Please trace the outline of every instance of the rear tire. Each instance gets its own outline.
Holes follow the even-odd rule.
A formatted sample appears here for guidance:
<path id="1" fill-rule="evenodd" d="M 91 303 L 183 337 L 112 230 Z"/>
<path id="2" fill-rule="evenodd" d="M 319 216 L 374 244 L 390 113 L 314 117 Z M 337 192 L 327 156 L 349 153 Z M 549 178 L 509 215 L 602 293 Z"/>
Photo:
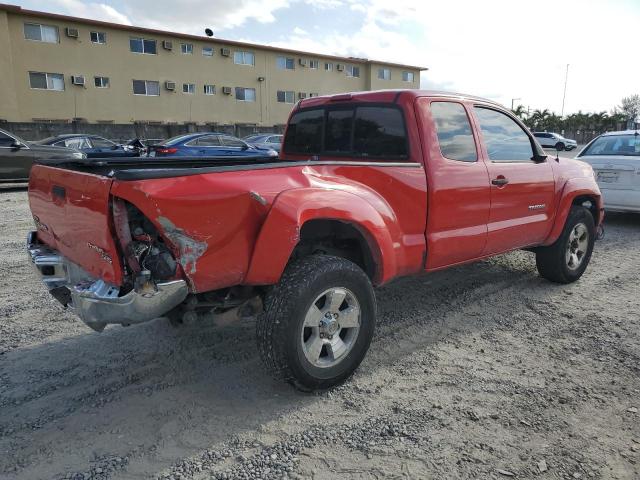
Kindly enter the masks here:
<path id="1" fill-rule="evenodd" d="M 313 255 L 296 261 L 288 266 L 279 283 L 266 295 L 264 312 L 256 324 L 258 349 L 267 370 L 277 378 L 283 378 L 300 390 L 307 391 L 331 388 L 342 383 L 351 376 L 363 359 L 368 349 L 374 332 L 376 312 L 375 295 L 369 278 L 358 266 L 346 259 L 325 255 Z"/>
<path id="2" fill-rule="evenodd" d="M 565 144 L 562 142 L 557 142 L 555 146 L 555 149 L 559 151 L 564 151 L 565 149 Z"/>
<path id="3" fill-rule="evenodd" d="M 596 235 L 594 219 L 589 210 L 581 206 L 573 206 L 570 211 L 563 230 L 560 236 L 555 243 L 547 247 L 539 247 L 536 251 L 536 265 L 539 272 L 542 277 L 557 283 L 572 283 L 580 278 L 588 266 L 592 253 Z"/>

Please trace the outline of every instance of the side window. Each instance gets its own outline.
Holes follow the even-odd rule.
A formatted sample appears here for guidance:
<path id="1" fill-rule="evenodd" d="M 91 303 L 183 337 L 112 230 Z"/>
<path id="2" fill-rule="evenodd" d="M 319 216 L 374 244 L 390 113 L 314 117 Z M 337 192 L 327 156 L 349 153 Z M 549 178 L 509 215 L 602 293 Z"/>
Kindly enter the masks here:
<path id="1" fill-rule="evenodd" d="M 355 154 L 370 157 L 405 157 L 407 153 L 407 142 L 404 123 L 401 111 L 399 109 L 384 107 L 357 107 L 354 123 L 354 141 L 353 150 Z"/>
<path id="2" fill-rule="evenodd" d="M 111 148 L 116 144 L 113 142 L 109 141 L 109 140 L 97 137 L 92 137 L 91 139 L 92 145 L 93 143 L 94 148 Z"/>
<path id="3" fill-rule="evenodd" d="M 77 137 L 75 138 L 71 138 L 64 141 L 64 146 L 79 149 L 88 149 L 93 147 L 89 142 L 87 138 L 83 137 Z"/>
<path id="4" fill-rule="evenodd" d="M 245 144 L 244 142 L 236 138 L 229 136 L 222 136 L 221 141 L 224 146 L 233 147 L 239 148 L 244 146 Z"/>
<path id="5" fill-rule="evenodd" d="M 531 161 L 534 155 L 531 142 L 529 137 L 521 127 L 512 119 L 508 116 L 498 111 L 492 109 L 481 107 L 473 107 L 479 122 L 480 127 L 490 160 L 497 162 L 527 162 Z"/>
<path id="6" fill-rule="evenodd" d="M 200 146 L 206 146 L 208 147 L 219 146 L 221 145 L 220 138 L 219 136 L 215 135 L 211 135 L 207 136 L 201 137 L 197 140 L 197 145 Z"/>
<path id="7" fill-rule="evenodd" d="M 324 114 L 324 109 L 316 109 L 298 112 L 293 115 L 290 120 L 287 127 L 287 131 L 284 143 L 284 148 L 287 153 L 298 153 L 302 154 L 309 153 L 319 153 L 322 147 L 322 137 Z"/>
<path id="8" fill-rule="evenodd" d="M 444 157 L 453 160 L 469 162 L 473 162 L 477 161 L 477 153 L 471 126 L 469 119 L 462 104 L 451 102 L 431 102 L 431 108 L 432 116 L 436 125 L 436 131 L 441 152 Z"/>
<path id="9" fill-rule="evenodd" d="M 351 152 L 351 136 L 354 110 L 351 108 L 343 110 L 329 110 L 327 114 L 325 138 L 325 150 L 328 152 Z"/>
<path id="10" fill-rule="evenodd" d="M 4 148 L 10 147 L 12 146 L 15 140 L 11 137 L 1 132 L 0 133 L 0 147 L 6 147 Z"/>

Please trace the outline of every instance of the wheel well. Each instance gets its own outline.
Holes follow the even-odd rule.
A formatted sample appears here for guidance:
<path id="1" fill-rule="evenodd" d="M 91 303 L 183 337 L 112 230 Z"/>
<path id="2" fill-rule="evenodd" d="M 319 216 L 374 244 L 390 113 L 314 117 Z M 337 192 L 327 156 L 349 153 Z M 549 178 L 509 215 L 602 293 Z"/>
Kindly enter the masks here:
<path id="1" fill-rule="evenodd" d="M 290 261 L 302 257 L 318 253 L 328 254 L 348 259 L 359 266 L 369 277 L 373 281 L 376 274 L 376 265 L 369 244 L 361 231 L 351 223 L 335 220 L 320 219 L 307 221 L 301 228 L 299 242 L 292 253 Z"/>
<path id="2" fill-rule="evenodd" d="M 583 206 L 589 210 L 594 220 L 594 224 L 598 226 L 599 217 L 600 213 L 598 210 L 597 204 L 594 198 L 589 196 L 578 196 L 572 201 L 572 205 Z"/>

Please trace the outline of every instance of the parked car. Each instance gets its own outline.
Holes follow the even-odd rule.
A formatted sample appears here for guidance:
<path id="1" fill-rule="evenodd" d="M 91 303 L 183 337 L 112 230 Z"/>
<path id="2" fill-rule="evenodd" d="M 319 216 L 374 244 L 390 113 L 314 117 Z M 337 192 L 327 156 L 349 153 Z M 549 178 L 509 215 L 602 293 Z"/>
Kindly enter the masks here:
<path id="1" fill-rule="evenodd" d="M 542 147 L 547 148 L 554 148 L 561 151 L 563 150 L 570 151 L 577 148 L 577 142 L 572 139 L 568 139 L 559 134 L 550 132 L 533 132 L 534 135 Z"/>
<path id="2" fill-rule="evenodd" d="M 30 206 L 39 228 L 28 237 L 28 250 L 48 289 L 62 304 L 69 305 L 90 326 L 100 332 L 107 324 L 133 324 L 167 315 L 174 323 L 195 317 L 197 312 L 238 310 L 244 314 L 259 314 L 256 327 L 258 350 L 270 372 L 305 390 L 329 388 L 346 380 L 363 359 L 373 336 L 376 319 L 375 287 L 400 277 L 430 272 L 518 249 L 533 250 L 540 276 L 562 284 L 577 281 L 586 270 L 603 217 L 602 199 L 591 166 L 577 160 L 548 157 L 519 119 L 498 104 L 481 98 L 411 90 L 353 93 L 302 100 L 289 118 L 280 159 L 267 163 L 202 161 L 194 168 L 186 167 L 179 157 L 125 163 L 114 159 L 101 165 L 48 162 L 35 166 L 29 192 Z"/>
<path id="3" fill-rule="evenodd" d="M 68 147 L 81 151 L 86 154 L 88 158 L 128 157 L 140 156 L 138 150 L 127 145 L 118 144 L 112 141 L 96 135 L 76 134 L 65 134 L 46 138 L 35 143 L 42 145 L 48 145 Z"/>
<path id="4" fill-rule="evenodd" d="M 607 210 L 620 211 L 640 212 L 640 132 L 633 130 L 609 132 L 597 137 L 584 147 L 577 157 L 592 166 L 596 175 L 597 181 L 606 203 Z"/>
<path id="5" fill-rule="evenodd" d="M 244 137 L 244 141 L 257 148 L 264 149 L 272 149 L 276 151 L 276 152 L 280 152 L 283 135 L 279 134 L 257 134 Z"/>
<path id="6" fill-rule="evenodd" d="M 213 132 L 203 132 L 201 133 L 187 134 L 174 137 L 154 146 L 150 147 L 150 156 L 164 157 L 169 156 L 206 157 L 212 156 L 221 157 L 252 157 L 271 158 L 277 156 L 277 152 L 272 149 L 266 150 L 257 148 L 238 138 L 221 133 Z"/>
<path id="7" fill-rule="evenodd" d="M 0 182 L 23 182 L 28 180 L 30 170 L 35 159 L 40 158 L 48 158 L 52 159 L 61 158 L 86 158 L 84 154 L 74 149 L 61 147 L 49 146 L 44 146 L 28 142 L 4 130 L 0 129 Z"/>

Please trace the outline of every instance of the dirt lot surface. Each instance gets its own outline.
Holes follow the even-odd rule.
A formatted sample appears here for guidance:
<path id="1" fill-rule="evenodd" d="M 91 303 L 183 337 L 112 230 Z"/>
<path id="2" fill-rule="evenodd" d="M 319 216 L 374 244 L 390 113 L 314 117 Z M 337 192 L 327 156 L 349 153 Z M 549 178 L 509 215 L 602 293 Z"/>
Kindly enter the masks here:
<path id="1" fill-rule="evenodd" d="M 567 286 L 552 285 L 537 276 L 532 253 L 521 252 L 427 276 L 402 280 L 378 290 L 379 324 L 371 351 L 354 377 L 337 390 L 314 395 L 299 393 L 264 374 L 254 348 L 254 325 L 250 322 L 218 329 L 208 319 L 174 330 L 164 319 L 128 328 L 113 327 L 98 335 L 57 306 L 38 282 L 26 260 L 23 241 L 32 224 L 23 190 L 0 191 L 0 479 L 85 479 L 156 478 L 163 479 L 308 478 L 319 479 L 428 478 L 596 478 L 639 479 L 640 470 L 640 215 L 609 215 L 606 238 L 597 244 L 591 265 L 580 282 Z"/>

